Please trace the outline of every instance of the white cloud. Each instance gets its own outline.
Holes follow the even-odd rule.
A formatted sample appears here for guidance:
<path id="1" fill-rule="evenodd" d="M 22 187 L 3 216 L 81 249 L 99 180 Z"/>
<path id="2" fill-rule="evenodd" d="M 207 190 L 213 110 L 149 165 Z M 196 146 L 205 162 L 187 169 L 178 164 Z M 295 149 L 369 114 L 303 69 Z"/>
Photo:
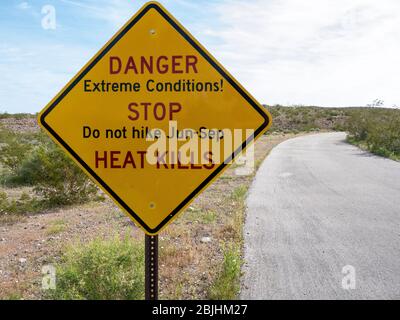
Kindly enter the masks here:
<path id="1" fill-rule="evenodd" d="M 13 112 L 36 112 L 42 109 L 63 87 L 94 53 L 86 48 L 79 46 L 51 45 L 37 45 L 30 43 L 26 43 L 18 46 L 0 45 L 0 75 L 2 73 L 0 93 L 0 112 L 6 111 Z M 68 65 L 60 65 L 59 61 L 68 61 Z"/>
<path id="2" fill-rule="evenodd" d="M 400 103 L 400 92 L 397 88 L 396 79 L 400 73 L 399 55 L 400 51 L 400 2 L 396 0 L 310 0 L 306 1 L 288 0 L 275 0 L 263 1 L 225 1 L 217 6 L 220 28 L 212 30 L 204 28 L 204 36 L 218 38 L 211 50 L 254 95 L 263 103 L 294 103 L 333 106 L 364 105 L 376 98 L 385 99 L 387 106 Z"/>
<path id="3" fill-rule="evenodd" d="M 140 6 L 140 5 L 146 1 L 113 0 L 80 0 L 82 1 L 74 0 L 60 0 L 64 3 L 73 6 L 81 8 L 83 14 L 90 15 L 90 17 L 99 19 L 104 21 L 110 24 L 114 28 L 118 28 L 122 26 L 132 15 Z"/>
<path id="4" fill-rule="evenodd" d="M 386 106 L 400 105 L 400 91 L 398 85 L 400 46 L 400 1 L 396 0 L 261 0 L 213 1 L 165 0 L 164 4 L 261 103 L 299 104 L 329 106 L 365 105 L 377 98 L 383 99 Z M 32 43 L 20 42 L 17 48 L 0 44 L 0 72 L 3 76 L 0 94 L 0 110 L 5 107 L 19 112 L 40 110 L 97 50 L 84 43 L 73 46 L 62 45 L 42 46 Z M 124 24 L 136 10 L 144 4 L 145 0 L 136 1 L 126 0 L 61 0 L 64 4 L 79 8 L 78 15 L 99 19 L 104 31 L 111 34 Z M 16 95 L 8 94 L 17 91 Z"/>
<path id="5" fill-rule="evenodd" d="M 22 10 L 26 10 L 31 8 L 30 4 L 27 2 L 22 2 L 18 4 L 17 7 L 17 8 Z"/>

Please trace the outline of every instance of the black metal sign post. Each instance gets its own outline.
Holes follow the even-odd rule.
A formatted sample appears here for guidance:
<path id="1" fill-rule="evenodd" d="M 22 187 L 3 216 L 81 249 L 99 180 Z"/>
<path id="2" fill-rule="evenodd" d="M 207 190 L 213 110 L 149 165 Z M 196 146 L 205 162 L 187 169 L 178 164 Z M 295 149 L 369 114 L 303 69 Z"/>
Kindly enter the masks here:
<path id="1" fill-rule="evenodd" d="M 145 237 L 145 300 L 158 300 L 158 235 L 150 236 L 146 234 Z"/>

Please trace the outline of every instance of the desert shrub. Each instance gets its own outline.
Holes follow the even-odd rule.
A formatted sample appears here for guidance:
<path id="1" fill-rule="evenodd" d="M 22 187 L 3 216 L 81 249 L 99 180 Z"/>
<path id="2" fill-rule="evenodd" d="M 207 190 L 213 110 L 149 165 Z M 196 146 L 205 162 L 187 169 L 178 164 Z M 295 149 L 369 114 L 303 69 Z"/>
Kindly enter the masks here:
<path id="1" fill-rule="evenodd" d="M 0 124 L 0 147 L 9 139 L 12 134 L 12 132 L 6 129 Z"/>
<path id="2" fill-rule="evenodd" d="M 354 110 L 352 113 L 348 122 L 348 130 L 352 138 L 357 141 L 362 141 L 367 139 L 368 135 L 368 128 L 372 128 L 371 124 L 370 123 L 370 118 L 366 110 L 359 109 L 361 110 Z"/>
<path id="3" fill-rule="evenodd" d="M 73 161 L 69 159 L 61 149 L 53 143 L 36 148 L 34 153 L 21 164 L 18 175 L 22 177 L 34 185 L 34 191 L 48 203 L 52 205 L 66 205 L 76 203 L 82 203 L 92 199 L 97 194 L 97 188 L 90 181 L 85 174 Z"/>
<path id="4" fill-rule="evenodd" d="M 77 203 L 82 203 L 92 199 L 96 199 L 97 189 L 80 168 L 71 160 L 66 156 L 62 150 L 51 141 L 46 135 L 41 132 L 33 133 L 16 133 L 2 129 L 0 132 L 0 163 L 6 170 L 0 178 L 3 183 L 10 186 L 25 185 L 29 185 L 34 186 L 34 191 L 39 198 L 49 206 L 67 205 Z"/>
<path id="5" fill-rule="evenodd" d="M 376 154 L 387 157 L 398 158 L 400 157 L 400 110 L 393 109 L 371 108 L 353 109 L 348 123 L 349 141 L 359 145 L 364 146 L 370 151 Z"/>
<path id="6" fill-rule="evenodd" d="M 7 194 L 4 192 L 0 192 L 0 212 L 2 212 L 2 208 L 4 208 L 7 202 Z"/>
<path id="7" fill-rule="evenodd" d="M 4 128 L 0 128 L 0 163 L 3 168 L 2 181 L 9 185 L 29 185 L 32 183 L 27 176 L 22 175 L 20 171 L 23 162 L 33 153 L 37 147 L 46 144 L 53 143 L 42 132 L 32 133 L 25 133 L 15 132 Z"/>
<path id="8" fill-rule="evenodd" d="M 12 175 L 16 175 L 19 168 L 26 157 L 30 152 L 32 148 L 31 144 L 24 141 L 23 135 L 19 135 L 5 130 L 1 130 L 0 137 L 0 151 L 1 149 L 0 158 L 0 162 Z"/>
<path id="9" fill-rule="evenodd" d="M 62 258 L 61 262 L 56 268 L 56 289 L 47 291 L 45 295 L 49 298 L 56 299 L 82 299 L 93 300 L 142 299 L 144 296 L 144 248 L 140 243 L 127 238 L 123 239 L 116 238 L 112 240 L 94 240 L 87 244 L 83 245 L 79 243 L 69 247 Z"/>
<path id="10" fill-rule="evenodd" d="M 35 198 L 31 198 L 27 193 L 22 193 L 19 199 L 8 199 L 6 192 L 0 192 L 0 221 L 3 223 L 12 223 L 19 220 L 20 216 L 27 213 L 34 213 L 38 212 L 43 209 L 43 204 Z"/>

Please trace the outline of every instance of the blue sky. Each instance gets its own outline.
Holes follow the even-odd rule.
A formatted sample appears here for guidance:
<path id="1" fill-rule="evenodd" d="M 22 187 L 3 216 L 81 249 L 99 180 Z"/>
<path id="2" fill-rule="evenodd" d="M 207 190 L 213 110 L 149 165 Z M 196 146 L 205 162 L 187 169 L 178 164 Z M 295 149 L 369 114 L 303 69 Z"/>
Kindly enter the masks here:
<path id="1" fill-rule="evenodd" d="M 296 104 L 330 106 L 341 106 L 366 105 L 376 98 L 383 99 L 386 106 L 400 105 L 400 91 L 397 86 L 400 72 L 400 0 L 255 0 L 251 1 L 237 0 L 192 1 L 188 0 L 167 0 L 161 2 L 261 103 L 274 104 Z M 32 1 L 6 0 L 0 2 L 0 112 L 39 112 L 46 104 L 102 46 L 146 1 L 128 0 L 38 0 Z M 42 28 L 42 8 L 46 5 L 54 5 L 56 16 L 56 30 L 46 30 Z"/>

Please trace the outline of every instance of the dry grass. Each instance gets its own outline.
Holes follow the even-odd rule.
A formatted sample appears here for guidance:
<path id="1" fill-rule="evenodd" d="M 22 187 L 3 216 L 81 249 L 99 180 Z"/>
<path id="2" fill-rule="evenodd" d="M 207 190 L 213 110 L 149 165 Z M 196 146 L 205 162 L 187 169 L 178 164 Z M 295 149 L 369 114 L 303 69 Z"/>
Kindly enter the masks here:
<path id="1" fill-rule="evenodd" d="M 55 235 L 61 233 L 65 231 L 67 227 L 67 221 L 64 219 L 57 219 L 51 222 L 50 222 L 48 227 L 46 230 L 46 235 L 48 236 Z"/>

